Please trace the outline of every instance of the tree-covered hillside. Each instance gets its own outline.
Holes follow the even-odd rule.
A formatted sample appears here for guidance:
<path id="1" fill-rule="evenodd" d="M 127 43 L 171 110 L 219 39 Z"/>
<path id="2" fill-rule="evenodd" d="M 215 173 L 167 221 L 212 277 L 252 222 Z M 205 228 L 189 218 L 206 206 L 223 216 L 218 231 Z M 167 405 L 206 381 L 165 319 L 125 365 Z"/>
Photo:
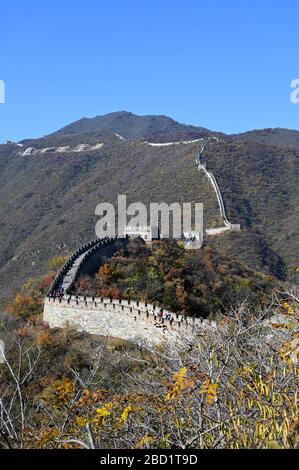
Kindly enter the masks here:
<path id="1" fill-rule="evenodd" d="M 9 294 L 30 276 L 43 271 L 45 260 L 59 252 L 63 255 L 68 255 L 79 246 L 95 236 L 95 207 L 102 202 L 116 203 L 118 194 L 127 194 L 128 203 L 142 201 L 147 205 L 151 202 L 202 202 L 204 206 L 204 218 L 205 228 L 221 224 L 216 197 L 211 185 L 203 173 L 198 173 L 195 163 L 195 156 L 201 148 L 201 142 L 160 147 L 148 145 L 140 140 L 147 132 L 153 136 L 160 132 L 158 140 L 176 140 L 198 137 L 202 129 L 186 127 L 167 118 L 140 117 L 120 112 L 125 123 L 124 129 L 115 129 L 114 125 L 118 115 L 96 118 L 96 126 L 86 126 L 87 133 L 82 133 L 82 127 L 65 136 L 65 131 L 39 139 L 23 141 L 23 147 L 11 143 L 0 146 L 0 215 L 1 219 L 0 242 L 0 279 L 2 295 Z M 222 190 L 229 219 L 233 222 L 241 224 L 241 233 L 229 233 L 208 240 L 228 255 L 232 255 L 253 269 L 286 279 L 299 263 L 298 210 L 298 158 L 299 152 L 291 145 L 275 146 L 266 143 L 246 142 L 235 137 L 221 136 L 220 140 L 207 147 L 203 158 L 216 177 Z M 113 133 L 117 130 L 122 131 L 130 128 L 139 135 L 137 140 L 122 140 Z M 100 149 L 90 151 L 83 148 L 79 153 L 72 150 L 76 145 L 104 143 Z M 49 147 L 48 152 L 21 156 L 28 147 L 41 150 Z M 70 146 L 68 151 L 61 152 L 56 148 Z"/>
<path id="2" fill-rule="evenodd" d="M 207 245 L 201 250 L 185 250 L 182 244 L 174 241 L 154 241 L 151 247 L 147 247 L 142 240 L 137 240 L 130 241 L 102 265 L 95 276 L 81 276 L 78 280 L 74 289 L 74 293 L 82 295 L 91 295 L 132 300 L 138 300 L 155 304 L 167 308 L 176 313 L 213 318 L 230 308 L 239 304 L 246 300 L 257 305 L 261 305 L 269 301 L 269 297 L 275 283 L 272 277 L 260 273 L 256 273 L 232 259 L 219 253 Z"/>
<path id="3" fill-rule="evenodd" d="M 0 365 L 0 449 L 73 449 L 77 448 L 122 449 L 177 449 L 270 448 L 281 449 L 298 448 L 298 312 L 299 298 L 295 288 L 280 293 L 273 291 L 271 302 L 261 306 L 248 301 L 227 310 L 224 315 L 220 314 L 216 329 L 194 330 L 191 344 L 190 337 L 177 348 L 167 344 L 153 348 L 146 344 L 138 346 L 119 339 L 94 336 L 76 331 L 69 326 L 62 330 L 50 330 L 41 317 L 43 297 L 53 274 L 29 281 L 1 315 L 1 330 L 5 337 L 5 354 Z M 56 258 L 49 263 L 49 268 L 57 268 L 61 260 Z"/>

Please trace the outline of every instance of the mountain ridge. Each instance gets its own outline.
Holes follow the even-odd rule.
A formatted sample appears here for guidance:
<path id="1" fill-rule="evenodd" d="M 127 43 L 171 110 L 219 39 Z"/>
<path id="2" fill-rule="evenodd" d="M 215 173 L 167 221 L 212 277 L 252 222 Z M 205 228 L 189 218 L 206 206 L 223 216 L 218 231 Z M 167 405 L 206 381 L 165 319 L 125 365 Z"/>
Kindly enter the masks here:
<path id="1" fill-rule="evenodd" d="M 210 135 L 213 132 L 203 127 L 199 127 L 180 123 L 169 117 L 164 115 L 145 115 L 141 116 L 125 111 L 119 111 L 110 113 L 92 118 L 88 118 L 84 117 L 62 128 L 51 134 L 51 136 L 60 135 L 65 135 L 80 134 L 90 132 L 107 131 L 120 134 L 125 138 L 138 139 L 151 139 L 160 137 L 165 138 L 166 136 L 179 135 L 183 138 L 183 134 L 201 137 Z M 218 135 L 223 133 L 214 133 Z"/>
<path id="2" fill-rule="evenodd" d="M 211 227 L 218 224 L 219 212 L 214 191 L 206 177 L 198 172 L 194 160 L 201 147 L 200 142 L 166 146 L 151 146 L 145 142 L 149 124 L 148 119 L 131 132 L 139 138 L 123 140 L 117 136 L 114 127 L 74 134 L 55 133 L 36 139 L 22 140 L 23 147 L 12 143 L 0 145 L 0 215 L 2 223 L 0 234 L 0 280 L 3 292 L 9 292 L 31 276 L 42 272 L 47 259 L 58 253 L 68 254 L 84 242 L 94 238 L 95 208 L 99 202 L 115 202 L 118 194 L 128 194 L 128 203 L 141 201 L 148 205 L 151 201 L 178 202 L 203 202 L 205 225 Z M 281 145 L 266 142 L 258 142 L 221 134 L 220 142 L 207 148 L 204 157 L 208 167 L 215 175 L 222 191 L 227 211 L 231 222 L 241 223 L 242 229 L 240 233 L 211 238 L 206 243 L 232 256 L 256 270 L 285 278 L 289 267 L 299 265 L 298 220 L 299 195 L 298 186 L 299 174 L 298 163 L 299 151 L 293 141 L 289 145 L 285 142 Z M 149 141 L 191 140 L 195 137 L 201 138 L 218 134 L 201 128 L 194 132 L 194 126 L 173 127 L 173 120 L 163 120 L 166 126 L 161 131 L 158 116 L 158 125 L 152 129 Z M 48 149 L 46 153 L 39 152 L 23 156 L 24 151 L 31 146 L 38 149 Z M 57 148 L 68 147 L 67 151 L 59 152 Z"/>
<path id="3" fill-rule="evenodd" d="M 97 135 L 110 134 L 117 134 L 128 139 L 137 140 L 147 140 L 156 142 L 159 137 L 164 141 L 169 137 L 175 137 L 179 140 L 184 140 L 185 137 L 206 137 L 210 135 L 219 136 L 224 139 L 242 140 L 248 142 L 268 143 L 270 145 L 299 147 L 299 130 L 278 127 L 274 128 L 261 128 L 235 133 L 228 134 L 221 131 L 214 131 L 201 126 L 192 125 L 181 123 L 166 115 L 139 115 L 126 111 L 116 111 L 109 113 L 92 117 L 83 117 L 62 127 L 55 131 L 40 137 L 23 139 L 17 143 L 22 144 L 29 142 L 34 142 L 49 138 L 62 137 L 68 137 L 76 135 L 91 134 Z M 9 141 L 5 143 L 14 143 Z"/>

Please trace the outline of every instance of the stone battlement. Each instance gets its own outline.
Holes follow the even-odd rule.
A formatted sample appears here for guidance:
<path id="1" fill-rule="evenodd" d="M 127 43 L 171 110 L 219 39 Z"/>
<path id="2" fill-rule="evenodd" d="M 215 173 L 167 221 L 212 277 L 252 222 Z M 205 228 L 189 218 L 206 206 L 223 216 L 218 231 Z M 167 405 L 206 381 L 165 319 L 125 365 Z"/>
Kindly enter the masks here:
<path id="1" fill-rule="evenodd" d="M 85 331 L 92 334 L 121 338 L 127 340 L 157 344 L 163 341 L 178 341 L 180 337 L 185 339 L 192 336 L 192 332 L 199 328 L 204 330 L 216 328 L 216 323 L 198 318 L 190 317 L 175 313 L 163 308 L 163 316 L 160 315 L 162 307 L 137 301 L 130 301 L 122 299 L 113 299 L 98 297 L 87 297 L 71 295 L 73 287 L 79 276 L 86 274 L 92 275 L 104 259 L 113 255 L 120 246 L 124 246 L 128 241 L 128 236 L 141 236 L 147 241 L 152 239 L 151 228 L 147 227 L 138 228 L 134 227 L 127 227 L 126 238 L 122 239 L 114 238 L 95 239 L 76 250 L 64 265 L 53 281 L 44 304 L 44 321 L 48 323 L 51 328 L 62 328 L 68 324 L 81 331 Z M 196 160 L 199 171 L 203 170 L 211 182 L 216 193 L 221 215 L 224 221 L 224 226 L 204 231 L 208 235 L 216 235 L 228 230 L 240 231 L 240 226 L 229 222 L 226 215 L 225 208 L 221 192 L 216 179 L 212 173 L 207 170 L 206 164 L 201 162 L 201 156 L 207 144 L 206 142 Z M 61 298 L 55 298 L 57 292 Z M 190 237 L 196 239 L 197 234 Z"/>
<path id="2" fill-rule="evenodd" d="M 168 311 L 167 309 L 163 309 L 163 319 L 159 315 L 161 308 L 152 304 L 142 302 L 96 297 L 69 296 L 60 299 L 50 298 L 45 299 L 44 310 L 44 320 L 52 328 L 62 328 L 68 324 L 78 330 L 94 334 L 120 338 L 137 342 L 146 342 L 150 344 L 158 344 L 164 341 L 178 341 L 181 334 L 186 337 L 198 328 L 207 329 L 216 328 L 216 323 L 198 318 L 190 317 Z"/>

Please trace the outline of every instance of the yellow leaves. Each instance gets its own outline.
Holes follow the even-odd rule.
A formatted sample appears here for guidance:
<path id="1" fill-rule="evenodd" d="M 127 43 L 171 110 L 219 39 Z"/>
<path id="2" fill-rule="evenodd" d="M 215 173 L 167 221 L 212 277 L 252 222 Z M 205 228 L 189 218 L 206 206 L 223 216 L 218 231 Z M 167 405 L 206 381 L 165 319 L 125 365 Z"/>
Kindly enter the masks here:
<path id="1" fill-rule="evenodd" d="M 285 314 L 290 316 L 294 316 L 295 315 L 295 311 L 294 307 L 289 304 L 288 302 L 284 302 L 282 305 L 285 311 Z"/>
<path id="2" fill-rule="evenodd" d="M 295 337 L 290 341 L 288 341 L 283 344 L 282 347 L 279 352 L 281 358 L 290 368 L 293 364 L 294 365 L 298 364 L 299 348 L 299 338 Z"/>
<path id="3" fill-rule="evenodd" d="M 246 402 L 247 407 L 250 411 L 254 406 L 254 401 L 248 398 L 247 397 Z"/>
<path id="4" fill-rule="evenodd" d="M 126 404 L 118 416 L 120 410 L 121 402 L 113 400 L 99 408 L 96 409 L 96 417 L 91 421 L 95 424 L 101 425 L 105 425 L 106 418 L 110 417 L 111 418 L 109 422 L 111 427 L 122 425 L 126 423 L 131 413 L 137 412 L 142 408 L 139 406 L 130 404 Z"/>
<path id="5" fill-rule="evenodd" d="M 265 383 L 261 383 L 261 393 L 266 397 L 270 396 L 269 395 L 269 388 Z"/>
<path id="6" fill-rule="evenodd" d="M 166 394 L 165 399 L 166 401 L 173 400 L 180 397 L 184 391 L 189 390 L 187 389 L 192 389 L 194 384 L 192 380 L 186 377 L 187 375 L 187 368 L 183 367 L 185 368 L 182 368 L 177 372 L 173 374 L 173 382 L 172 384 L 168 386 L 168 390 Z"/>
<path id="7" fill-rule="evenodd" d="M 52 271 L 58 272 L 62 267 L 67 260 L 68 259 L 66 256 L 62 256 L 58 255 L 59 256 L 55 256 L 47 261 L 47 268 Z"/>
<path id="8" fill-rule="evenodd" d="M 85 427 L 89 421 L 86 417 L 80 416 L 76 416 L 76 424 L 81 427 Z"/>
<path id="9" fill-rule="evenodd" d="M 259 441 L 264 441 L 266 437 L 268 429 L 267 425 L 260 421 L 256 421 L 255 426 L 254 438 Z"/>
<path id="10" fill-rule="evenodd" d="M 115 406 L 115 403 L 112 401 L 101 407 L 96 409 L 96 416 L 93 420 L 93 423 L 100 426 L 104 426 L 108 417 L 112 416 L 112 411 Z"/>
<path id="11" fill-rule="evenodd" d="M 166 401 L 173 400 L 179 398 L 185 391 L 194 389 L 194 380 L 187 377 L 187 368 L 183 367 L 177 372 L 173 376 L 173 383 L 169 387 L 165 398 Z M 207 377 L 207 379 L 203 381 L 201 389 L 200 388 L 199 393 L 204 395 L 205 403 L 210 406 L 214 404 L 216 398 L 219 385 L 218 383 L 212 383 L 211 379 Z"/>
<path id="12" fill-rule="evenodd" d="M 113 402 L 111 402 L 107 404 L 100 408 L 96 409 L 96 414 L 97 412 L 98 417 L 102 417 L 104 418 L 110 415 L 111 415 L 111 411 L 113 407 Z"/>
<path id="13" fill-rule="evenodd" d="M 118 420 L 121 424 L 124 424 L 127 420 L 130 414 L 134 412 L 138 412 L 141 408 L 139 406 L 127 405 L 123 410 Z"/>
<path id="14" fill-rule="evenodd" d="M 133 407 L 131 405 L 127 405 L 124 409 L 121 415 L 118 419 L 121 423 L 124 423 L 127 419 L 129 415 L 133 410 Z"/>
<path id="15" fill-rule="evenodd" d="M 290 329 L 294 328 L 294 325 L 291 323 L 272 323 L 271 326 L 275 329 Z"/>
<path id="16" fill-rule="evenodd" d="M 32 289 L 34 285 L 34 280 L 32 279 L 28 279 L 30 280 L 26 280 L 28 281 L 24 283 L 22 287 L 23 287 L 23 289 L 28 291 L 28 290 Z"/>
<path id="17" fill-rule="evenodd" d="M 59 399 L 64 401 L 68 400 L 72 397 L 73 393 L 73 385 L 72 381 L 68 378 L 63 378 L 62 380 L 56 381 L 55 386 L 54 384 L 54 389 Z"/>
<path id="18" fill-rule="evenodd" d="M 283 442 L 285 446 L 287 445 L 287 441 L 290 429 L 290 425 L 289 421 L 285 416 L 285 418 L 280 428 L 281 428 L 280 431 L 282 435 Z"/>
<path id="19" fill-rule="evenodd" d="M 51 380 L 47 381 L 47 385 L 44 389 L 40 395 L 46 402 L 51 403 L 55 410 L 61 409 L 62 407 L 67 406 L 73 396 L 74 388 L 72 381 L 69 378 L 65 377 L 57 380 Z"/>
<path id="20" fill-rule="evenodd" d="M 205 381 L 204 382 L 200 391 L 200 393 L 204 394 L 205 398 L 205 402 L 208 406 L 212 406 L 215 402 L 215 401 L 217 394 L 217 390 L 220 384 L 216 383 L 212 383 L 210 378 Z"/>

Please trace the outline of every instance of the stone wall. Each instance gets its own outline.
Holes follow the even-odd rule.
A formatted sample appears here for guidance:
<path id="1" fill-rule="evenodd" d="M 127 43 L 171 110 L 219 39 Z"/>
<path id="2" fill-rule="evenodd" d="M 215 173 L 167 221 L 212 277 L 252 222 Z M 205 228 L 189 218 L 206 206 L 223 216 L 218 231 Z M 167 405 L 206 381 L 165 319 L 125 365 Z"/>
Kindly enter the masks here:
<path id="1" fill-rule="evenodd" d="M 160 308 L 151 304 L 147 304 L 140 302 L 115 299 L 68 296 L 68 298 L 56 299 L 50 297 L 45 300 L 44 309 L 44 320 L 52 328 L 62 328 L 68 324 L 78 330 L 93 334 L 119 338 L 139 343 L 145 342 L 152 345 L 158 344 L 162 342 L 175 342 L 180 341 L 180 337 L 187 337 L 199 327 L 205 329 L 217 327 L 215 323 L 197 318 L 189 317 L 173 313 L 163 309 L 164 315 L 168 313 L 169 319 L 159 319 Z"/>
<path id="2" fill-rule="evenodd" d="M 81 275 L 87 274 L 91 275 L 95 273 L 99 267 L 102 261 L 103 261 L 107 258 L 112 256 L 116 250 L 127 243 L 127 238 L 120 239 L 116 238 L 106 238 L 104 239 L 96 239 L 85 244 L 74 252 L 61 269 L 55 278 L 48 292 L 48 295 L 55 295 L 55 292 L 63 288 L 65 293 L 69 293 L 78 277 Z"/>
<path id="3" fill-rule="evenodd" d="M 90 298 L 66 295 L 62 298 L 55 298 L 56 292 L 70 293 L 73 286 L 79 275 L 90 274 L 94 273 L 104 259 L 111 256 L 119 247 L 127 242 L 127 238 L 120 240 L 116 238 L 112 239 L 107 239 L 102 240 L 96 239 L 79 248 L 69 259 L 62 268 L 54 280 L 49 291 L 49 297 L 45 299 L 44 310 L 44 320 L 51 328 L 62 328 L 67 324 L 79 330 L 93 334 L 119 338 L 137 342 L 147 342 L 151 344 L 158 344 L 163 341 L 174 342 L 178 341 L 182 338 L 192 337 L 192 333 L 199 328 L 203 329 L 216 328 L 215 322 L 185 316 L 162 309 L 166 318 L 159 318 L 160 308 L 154 305 L 140 302 L 95 297 Z M 216 179 L 212 173 L 207 170 L 206 164 L 201 162 L 201 157 L 206 145 L 204 145 L 196 160 L 199 171 L 203 170 L 211 182 L 216 194 L 221 215 L 224 221 L 225 226 L 206 230 L 206 235 L 216 235 L 228 230 L 240 230 L 240 226 L 229 222 L 227 218 L 222 195 Z"/>
<path id="4" fill-rule="evenodd" d="M 205 147 L 204 146 L 202 152 L 197 156 L 196 161 L 197 166 L 199 171 L 203 170 L 205 174 L 210 181 L 216 194 L 217 199 L 219 207 L 221 217 L 223 218 L 224 223 L 224 227 L 220 227 L 216 229 L 207 229 L 206 232 L 207 235 L 216 235 L 222 233 L 227 230 L 236 231 L 240 231 L 240 224 L 233 224 L 229 221 L 227 217 L 224 203 L 222 194 L 220 188 L 216 179 L 213 173 L 207 170 L 206 163 L 201 163 L 201 156 Z"/>

